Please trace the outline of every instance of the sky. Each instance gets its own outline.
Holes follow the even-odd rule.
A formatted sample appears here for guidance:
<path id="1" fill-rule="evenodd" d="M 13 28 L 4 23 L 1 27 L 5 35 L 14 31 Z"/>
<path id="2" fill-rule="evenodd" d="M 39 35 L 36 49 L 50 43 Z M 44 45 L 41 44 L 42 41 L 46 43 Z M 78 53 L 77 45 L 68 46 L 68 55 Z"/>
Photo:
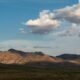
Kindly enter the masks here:
<path id="1" fill-rule="evenodd" d="M 15 49 L 29 52 L 40 51 L 44 52 L 45 54 L 54 55 L 58 55 L 64 53 L 76 54 L 80 54 L 80 12 L 80 5 L 78 0 L 47 0 L 49 1 L 43 0 L 0 0 L 0 50 L 7 50 L 11 48 L 13 48 Z"/>

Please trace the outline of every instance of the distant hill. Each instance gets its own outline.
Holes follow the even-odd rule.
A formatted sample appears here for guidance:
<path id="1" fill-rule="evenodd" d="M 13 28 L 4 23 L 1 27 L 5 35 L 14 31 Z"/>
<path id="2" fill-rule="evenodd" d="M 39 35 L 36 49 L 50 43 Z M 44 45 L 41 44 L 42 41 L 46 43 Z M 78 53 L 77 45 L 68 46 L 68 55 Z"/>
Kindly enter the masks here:
<path id="1" fill-rule="evenodd" d="M 69 54 L 65 54 L 54 57 L 55 56 L 50 56 L 41 52 L 25 52 L 13 49 L 9 49 L 8 51 L 0 51 L 0 64 L 9 64 L 13 65 L 11 64 L 24 65 L 30 66 L 41 67 L 54 67 L 52 66 L 57 67 L 64 67 L 67 66 L 65 67 L 69 66 L 68 67 L 76 65 L 79 66 L 80 64 L 80 56 L 78 55 Z"/>
<path id="2" fill-rule="evenodd" d="M 61 58 L 65 60 L 69 60 L 80 59 L 80 55 L 74 54 L 62 54 L 58 56 L 55 57 L 60 58 Z"/>

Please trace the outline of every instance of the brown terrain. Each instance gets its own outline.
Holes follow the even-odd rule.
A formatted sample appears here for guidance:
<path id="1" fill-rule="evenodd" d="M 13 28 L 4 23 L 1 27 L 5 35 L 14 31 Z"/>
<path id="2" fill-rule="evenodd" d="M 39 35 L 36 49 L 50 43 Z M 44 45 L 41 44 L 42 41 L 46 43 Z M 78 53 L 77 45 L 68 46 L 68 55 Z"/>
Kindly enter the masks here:
<path id="1" fill-rule="evenodd" d="M 43 52 L 24 52 L 12 49 L 11 49 L 7 51 L 1 51 L 0 54 L 0 63 L 7 64 L 25 64 L 31 62 L 60 62 L 63 60 L 55 57 L 51 57 L 47 55 L 42 53 Z"/>
<path id="2" fill-rule="evenodd" d="M 0 63 L 5 64 L 21 64 L 21 65 L 25 64 L 29 64 L 30 65 L 31 63 L 31 66 L 34 62 L 35 66 L 38 62 L 39 66 L 41 64 L 42 65 L 46 65 L 52 63 L 50 64 L 54 63 L 56 64 L 60 63 L 58 64 L 62 63 L 60 64 L 64 63 L 68 63 L 80 65 L 80 56 L 74 57 L 74 55 L 64 54 L 65 55 L 55 56 L 57 57 L 50 56 L 41 52 L 24 52 L 12 49 L 11 49 L 7 51 L 0 51 Z"/>

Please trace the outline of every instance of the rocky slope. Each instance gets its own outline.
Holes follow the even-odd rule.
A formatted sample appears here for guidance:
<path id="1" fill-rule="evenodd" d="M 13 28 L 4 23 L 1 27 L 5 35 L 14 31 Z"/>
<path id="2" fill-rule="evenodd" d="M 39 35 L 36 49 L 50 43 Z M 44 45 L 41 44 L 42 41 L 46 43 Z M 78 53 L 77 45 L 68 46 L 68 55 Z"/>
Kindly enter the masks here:
<path id="1" fill-rule="evenodd" d="M 0 54 L 0 63 L 7 64 L 25 64 L 33 62 L 62 62 L 63 60 L 55 57 L 51 57 L 47 55 L 42 53 L 43 52 L 24 52 L 12 49 L 11 49 L 7 51 L 1 51 Z"/>

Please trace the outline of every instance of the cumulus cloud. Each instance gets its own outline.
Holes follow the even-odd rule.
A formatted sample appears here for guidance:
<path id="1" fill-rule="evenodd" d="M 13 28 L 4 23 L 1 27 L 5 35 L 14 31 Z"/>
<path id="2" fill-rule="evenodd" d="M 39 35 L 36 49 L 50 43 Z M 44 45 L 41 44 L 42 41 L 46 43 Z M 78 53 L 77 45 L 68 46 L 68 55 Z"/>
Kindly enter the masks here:
<path id="1" fill-rule="evenodd" d="M 33 27 L 37 26 L 38 27 L 45 27 L 43 28 L 48 27 L 54 27 L 54 28 L 58 26 L 59 23 L 58 22 L 56 19 L 52 19 L 54 15 L 55 14 L 51 13 L 47 10 L 42 10 L 44 11 L 40 12 L 39 18 L 34 20 L 30 19 L 32 20 L 27 21 L 27 23 L 26 24 Z"/>
<path id="2" fill-rule="evenodd" d="M 77 5 L 70 6 L 64 7 L 66 8 L 56 10 L 55 12 L 56 14 L 55 13 L 55 18 L 60 19 L 62 19 L 68 21 L 72 23 L 80 24 L 80 4 L 75 4 Z"/>
<path id="3" fill-rule="evenodd" d="M 63 31 L 56 33 L 56 35 L 61 36 L 79 36 L 80 38 L 80 25 L 75 24 L 71 24 L 73 25 L 71 26 L 67 29 Z"/>
<path id="4" fill-rule="evenodd" d="M 48 10 L 43 10 L 41 13 L 40 11 L 39 18 L 33 20 L 31 19 L 26 22 L 25 25 L 30 26 L 28 27 L 32 28 L 32 32 L 35 33 L 41 33 L 39 34 L 43 33 L 41 34 L 49 32 L 53 29 L 57 28 L 58 27 L 60 22 L 56 19 L 53 19 L 54 14 L 52 13 Z"/>
<path id="5" fill-rule="evenodd" d="M 65 21 L 66 23 L 70 23 L 70 25 L 73 24 L 80 25 L 80 12 L 79 14 L 80 10 L 80 4 L 76 4 L 76 5 L 64 7 L 65 8 L 58 9 L 53 11 L 45 10 L 41 11 L 39 15 L 39 18 L 35 19 L 29 19 L 29 20 L 25 22 L 25 25 L 29 27 L 30 28 L 32 33 L 40 33 L 38 34 L 48 33 L 52 31 L 58 27 L 61 26 L 62 22 L 64 24 L 63 22 Z"/>

